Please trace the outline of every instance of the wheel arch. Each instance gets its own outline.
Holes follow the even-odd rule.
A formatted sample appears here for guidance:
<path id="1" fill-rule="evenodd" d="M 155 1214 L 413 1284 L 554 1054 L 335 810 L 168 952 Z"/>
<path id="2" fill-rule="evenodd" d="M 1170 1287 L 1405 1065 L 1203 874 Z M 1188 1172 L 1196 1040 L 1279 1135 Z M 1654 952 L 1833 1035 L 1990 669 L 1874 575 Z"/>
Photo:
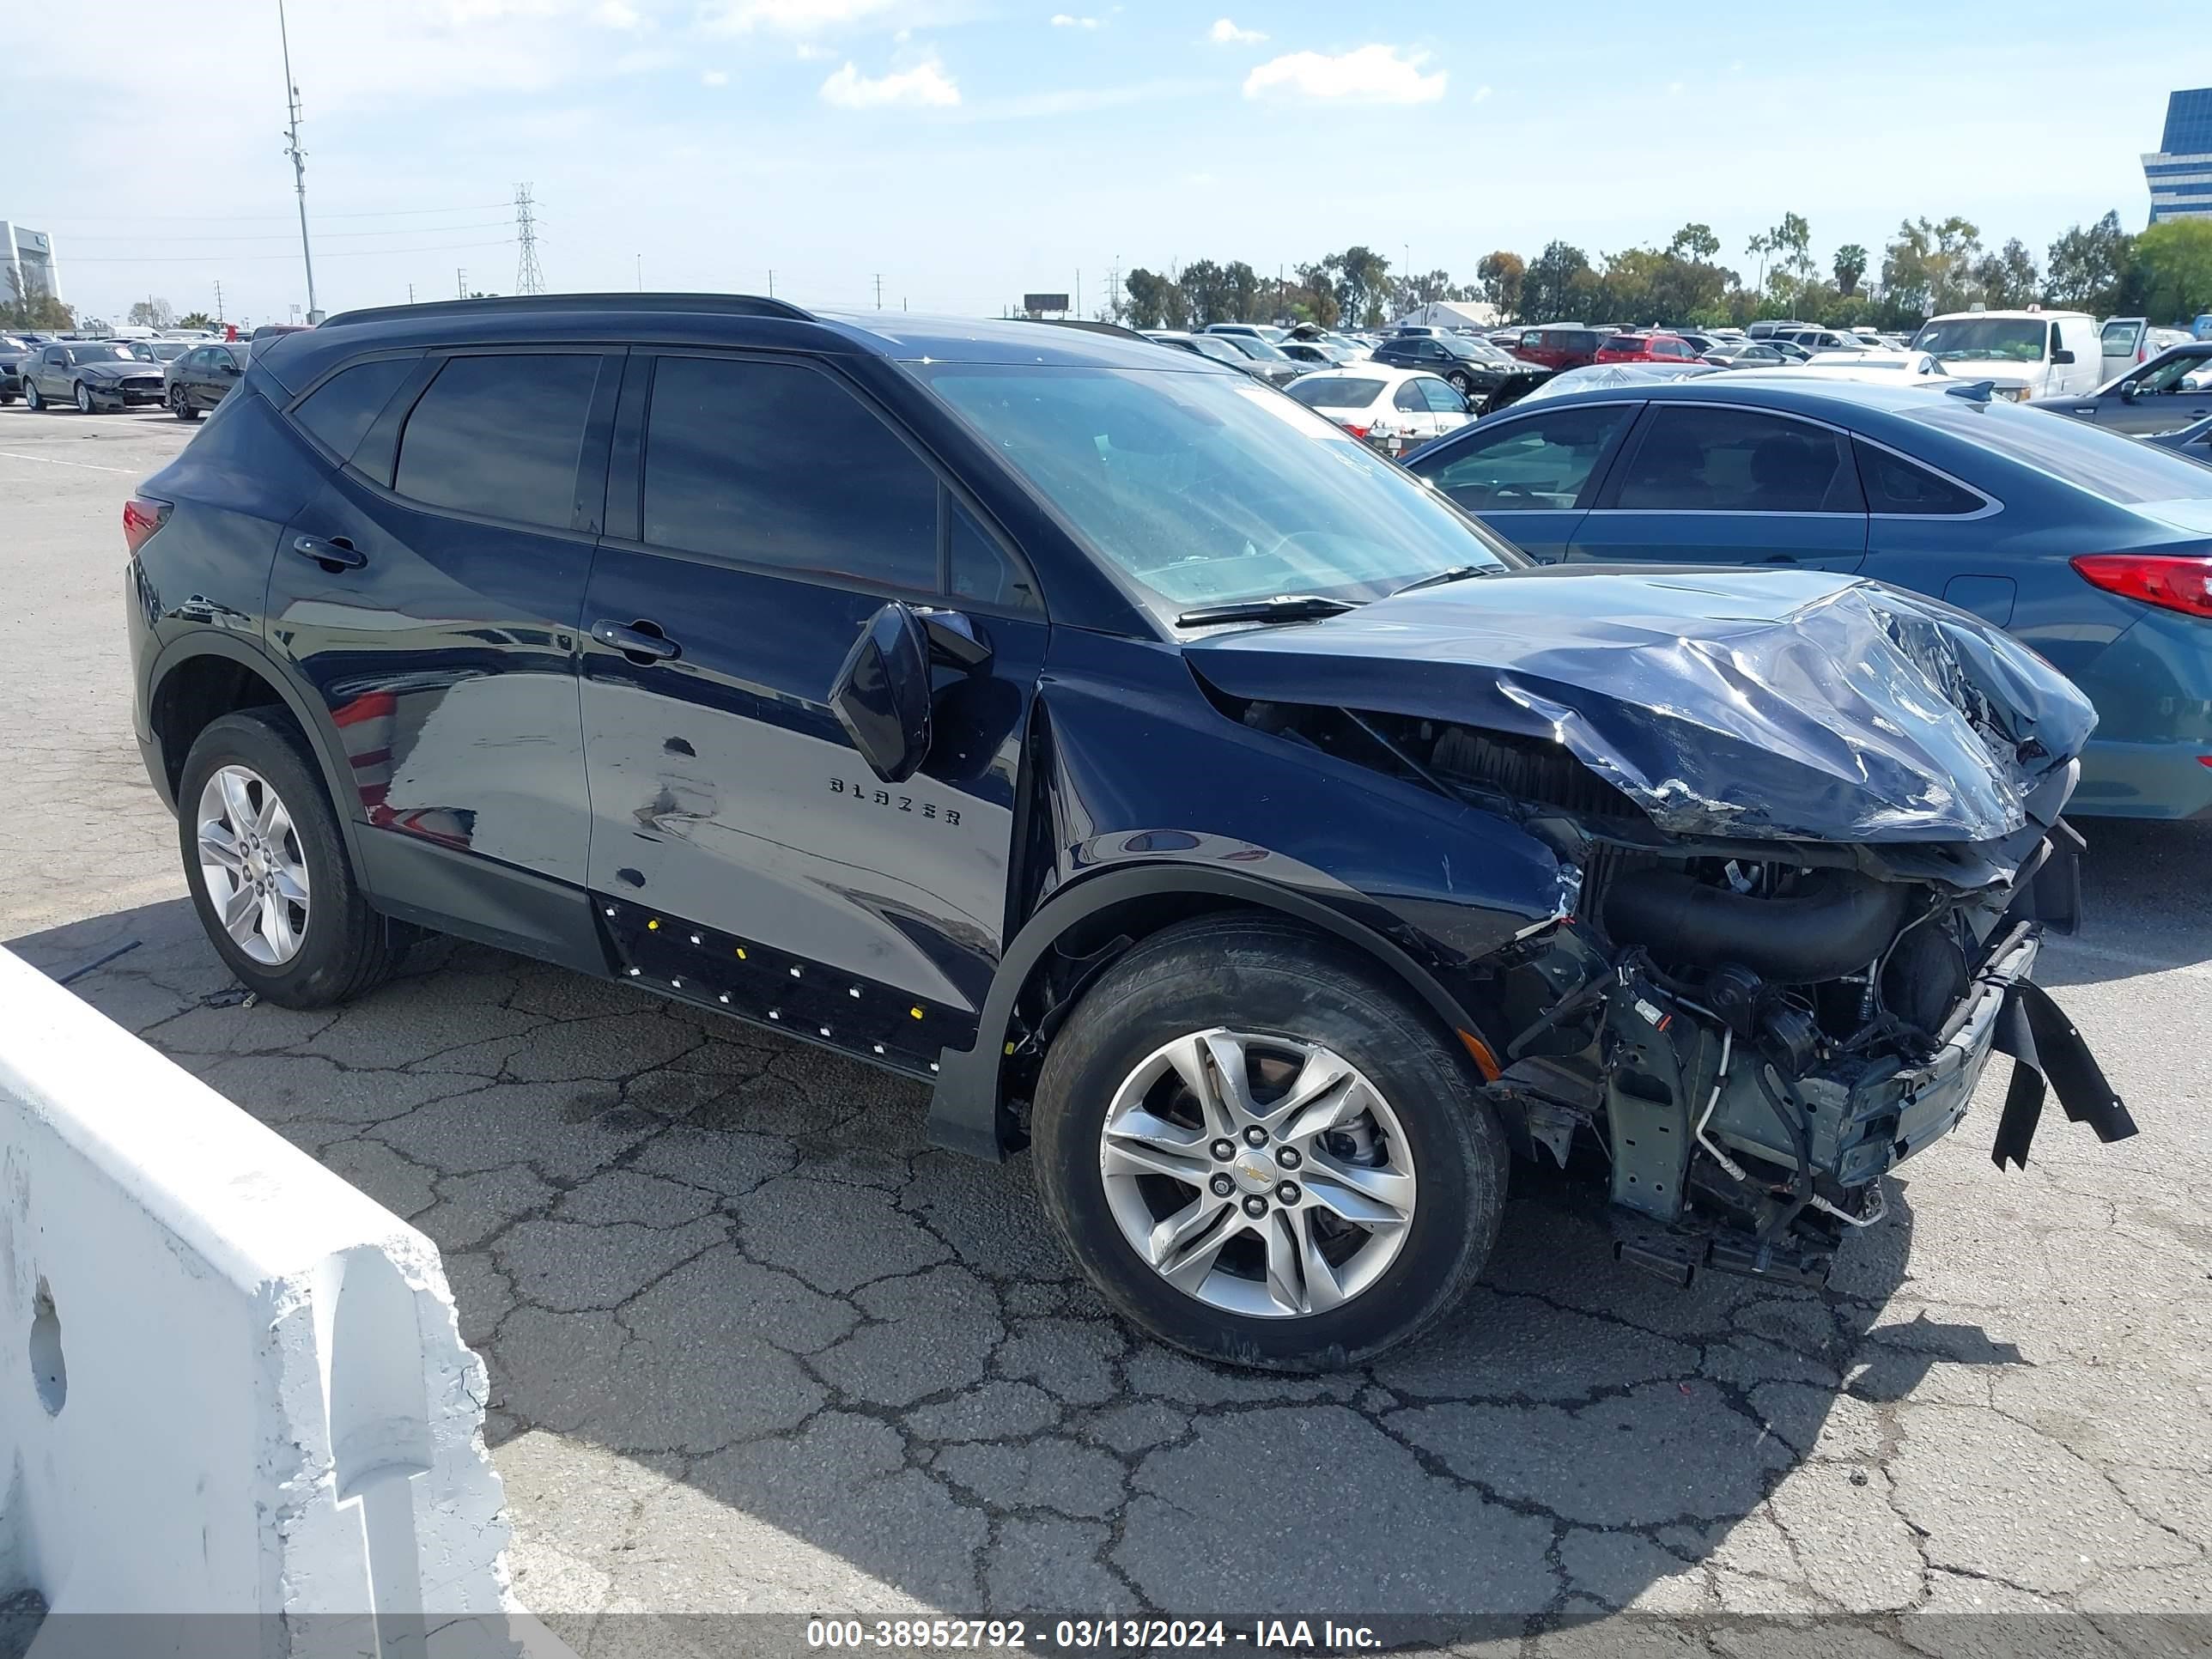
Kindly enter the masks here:
<path id="1" fill-rule="evenodd" d="M 158 657 L 149 677 L 148 720 L 160 769 L 160 781 L 173 809 L 186 756 L 201 731 L 222 714 L 255 708 L 282 708 L 306 738 L 320 771 L 355 871 L 361 869 L 357 819 L 352 807 L 357 797 L 349 773 L 334 758 L 343 751 L 325 710 L 305 696 L 267 653 L 251 641 L 217 633 L 194 633 L 172 642 Z"/>
<path id="2" fill-rule="evenodd" d="M 1469 1012 L 1428 967 L 1383 933 L 1320 899 L 1242 872 L 1158 861 L 1102 872 L 1065 887 L 1034 912 L 1003 953 L 979 1018 L 976 1041 L 970 1051 L 945 1051 L 927 1120 L 931 1140 L 947 1148 L 997 1162 L 1022 1143 L 1005 1097 L 1004 1069 L 1016 1008 L 1064 945 L 1083 947 L 1068 953 L 1082 957 L 1125 933 L 1133 941 L 1195 915 L 1238 910 L 1287 917 L 1345 943 L 1407 989 L 1452 1032 L 1473 1030 Z"/>

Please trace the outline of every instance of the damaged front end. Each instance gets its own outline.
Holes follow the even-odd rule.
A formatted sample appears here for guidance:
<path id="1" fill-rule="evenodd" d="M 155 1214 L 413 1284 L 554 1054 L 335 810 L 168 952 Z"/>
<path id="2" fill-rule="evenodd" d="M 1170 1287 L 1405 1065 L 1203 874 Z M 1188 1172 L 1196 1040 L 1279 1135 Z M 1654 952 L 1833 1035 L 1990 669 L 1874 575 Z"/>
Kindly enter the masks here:
<path id="1" fill-rule="evenodd" d="M 1945 606 L 1861 582 L 1683 572 L 1628 577 L 1593 571 L 1578 585 L 1538 573 L 1465 583 L 1449 605 L 1372 605 L 1357 619 L 1404 664 L 1428 664 L 1414 693 L 1383 694 L 1376 655 L 1352 654 L 1355 702 L 1331 708 L 1247 695 L 1236 707 L 1245 722 L 1352 756 L 1516 822 L 1559 860 L 1558 913 L 1465 969 L 1471 1004 L 1486 1010 L 1492 1098 L 1522 1154 L 1607 1171 L 1619 1255 L 1683 1284 L 1706 1266 L 1817 1283 L 1842 1237 L 1881 1218 L 1882 1174 L 1958 1125 L 1991 1054 L 2012 1055 L 2016 1070 L 1996 1139 L 1996 1161 L 2024 1163 L 2050 1082 L 2067 1115 L 2109 1142 L 2135 1127 L 2080 1036 L 2030 976 L 2046 931 L 2072 932 L 2078 913 L 2077 837 L 2061 817 L 2094 716 L 2068 684 L 2016 642 Z M 1201 671 L 1218 691 L 1250 693 L 1288 683 L 1234 659 L 1310 647 L 1274 635 L 1211 654 Z M 1297 631 L 1317 643 L 1336 623 Z"/>

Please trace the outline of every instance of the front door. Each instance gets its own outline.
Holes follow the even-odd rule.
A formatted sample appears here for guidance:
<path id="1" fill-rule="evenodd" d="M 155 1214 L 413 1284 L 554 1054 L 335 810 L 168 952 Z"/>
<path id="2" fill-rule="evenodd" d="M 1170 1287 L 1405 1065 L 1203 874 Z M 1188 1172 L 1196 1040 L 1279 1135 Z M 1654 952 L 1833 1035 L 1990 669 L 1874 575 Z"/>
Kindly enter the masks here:
<path id="1" fill-rule="evenodd" d="M 1541 410 L 1491 417 L 1412 459 L 1411 468 L 1523 551 L 1543 562 L 1564 560 L 1607 459 L 1641 405 L 1625 402 Z"/>
<path id="2" fill-rule="evenodd" d="M 657 987 L 923 1076 L 944 1046 L 968 1047 L 1005 937 L 1021 739 L 1048 639 L 1033 581 L 956 491 L 857 388 L 821 363 L 799 359 L 675 354 L 633 359 L 618 423 L 608 522 L 589 580 L 581 702 L 592 817 L 589 884 L 626 965 Z M 827 702 L 842 663 L 872 614 L 892 599 L 963 611 L 992 650 L 981 669 L 939 671 L 933 750 L 915 776 L 888 785 L 863 763 Z"/>
<path id="3" fill-rule="evenodd" d="M 1835 428 L 1762 410 L 1702 403 L 1655 403 L 1628 441 L 1628 448 L 1574 533 L 1569 556 L 1572 561 L 1800 565 L 1839 571 L 1856 570 L 1866 556 L 1868 514 L 1848 436 Z"/>
<path id="4" fill-rule="evenodd" d="M 2137 374 L 2133 395 L 2124 399 L 2116 392 L 2100 398 L 2100 423 L 2131 434 L 2143 435 L 2175 430 L 2212 415 L 2212 346 L 2175 354 Z"/>

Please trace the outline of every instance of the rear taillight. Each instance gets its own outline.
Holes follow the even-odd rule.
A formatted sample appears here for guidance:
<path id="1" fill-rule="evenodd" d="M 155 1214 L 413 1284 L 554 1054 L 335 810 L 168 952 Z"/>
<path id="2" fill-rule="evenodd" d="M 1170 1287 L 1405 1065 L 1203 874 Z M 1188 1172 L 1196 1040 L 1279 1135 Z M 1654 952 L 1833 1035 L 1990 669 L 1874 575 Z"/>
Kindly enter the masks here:
<path id="1" fill-rule="evenodd" d="M 135 556 L 148 538 L 165 523 L 173 510 L 172 503 L 150 498 L 135 496 L 126 501 L 123 508 L 123 529 L 129 551 Z"/>
<path id="2" fill-rule="evenodd" d="M 2078 556 L 2070 561 L 2073 567 L 2086 580 L 2106 591 L 2150 605 L 2197 617 L 2212 618 L 2212 556 L 2128 554 Z"/>

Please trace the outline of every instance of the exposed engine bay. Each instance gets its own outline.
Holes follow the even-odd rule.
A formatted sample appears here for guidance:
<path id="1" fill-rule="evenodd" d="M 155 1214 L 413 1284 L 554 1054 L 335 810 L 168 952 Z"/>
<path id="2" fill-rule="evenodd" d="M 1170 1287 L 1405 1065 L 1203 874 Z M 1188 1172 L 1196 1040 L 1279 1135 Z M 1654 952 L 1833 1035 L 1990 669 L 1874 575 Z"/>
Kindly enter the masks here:
<path id="1" fill-rule="evenodd" d="M 1397 774 L 1517 822 L 1558 855 L 1563 882 L 1557 916 L 1468 969 L 1495 1014 L 1489 1093 L 1520 1154 L 1607 1172 L 1618 1255 L 1683 1285 L 1705 1267 L 1818 1283 L 1843 1236 L 1881 1217 L 1881 1175 L 1959 1124 L 1990 1054 L 2010 1054 L 2017 1067 L 1997 1138 L 1996 1161 L 2024 1163 L 2050 1080 L 2069 1116 L 2112 1141 L 2135 1127 L 2071 1024 L 2028 976 L 2046 930 L 2073 932 L 2078 911 L 2077 836 L 2060 817 L 2077 769 L 2058 763 L 2027 792 L 2019 829 L 1990 842 L 1729 839 L 1665 832 L 1642 804 L 1553 740 L 1402 715 L 1252 702 L 1237 711 L 1244 722 Z"/>

